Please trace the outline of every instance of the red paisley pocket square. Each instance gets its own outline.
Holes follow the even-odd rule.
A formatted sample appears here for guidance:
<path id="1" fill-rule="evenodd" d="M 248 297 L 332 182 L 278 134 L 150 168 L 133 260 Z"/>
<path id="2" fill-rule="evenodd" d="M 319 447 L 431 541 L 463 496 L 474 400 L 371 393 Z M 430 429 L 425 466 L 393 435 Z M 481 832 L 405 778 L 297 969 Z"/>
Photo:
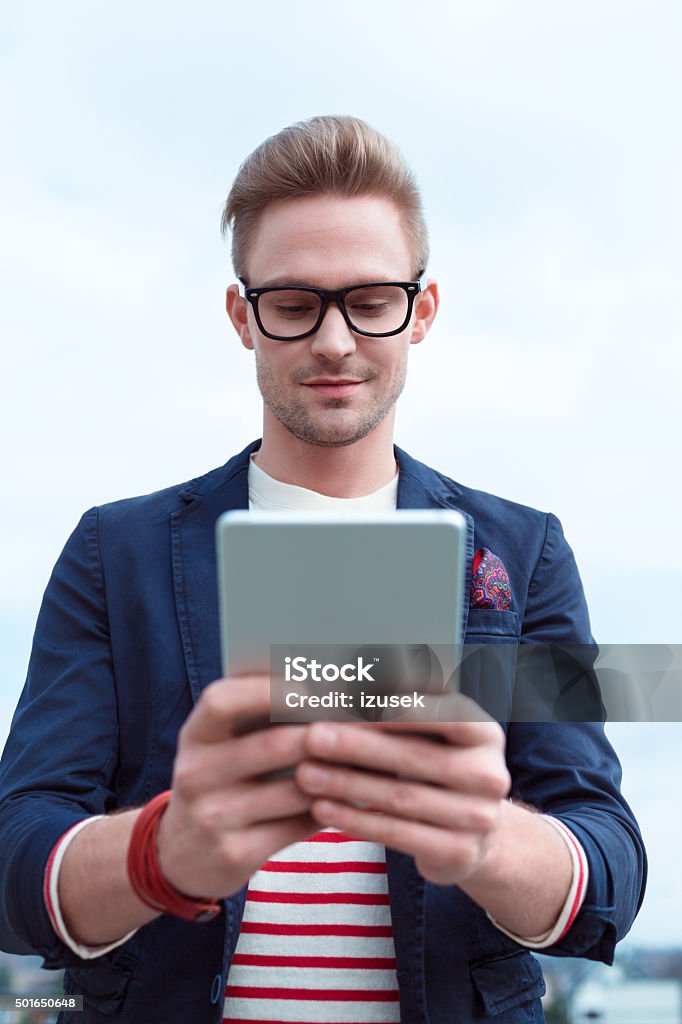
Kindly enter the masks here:
<path id="1" fill-rule="evenodd" d="M 470 599 L 470 607 L 504 610 L 510 609 L 511 603 L 510 583 L 508 573 L 501 559 L 487 548 L 481 548 L 474 554 Z"/>

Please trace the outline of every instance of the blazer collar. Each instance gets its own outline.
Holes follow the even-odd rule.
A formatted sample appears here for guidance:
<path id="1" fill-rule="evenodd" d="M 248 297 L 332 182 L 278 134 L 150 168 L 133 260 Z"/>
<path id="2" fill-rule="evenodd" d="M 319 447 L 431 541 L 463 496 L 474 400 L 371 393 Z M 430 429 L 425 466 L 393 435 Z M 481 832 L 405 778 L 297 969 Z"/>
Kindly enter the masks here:
<path id="1" fill-rule="evenodd" d="M 184 505 L 171 516 L 171 536 L 175 598 L 188 678 L 193 699 L 197 700 L 201 691 L 208 683 L 221 676 L 218 603 L 215 546 L 215 522 L 225 510 L 248 508 L 248 469 L 250 456 L 260 445 L 260 439 L 251 443 L 222 467 L 188 483 L 178 494 Z M 394 450 L 399 469 L 397 506 L 405 509 L 456 508 L 461 491 L 454 483 L 395 446 Z M 473 555 L 473 519 L 459 508 L 467 521 L 467 561 L 464 580 L 470 580 Z M 462 636 L 466 627 L 469 602 L 467 593 L 463 602 Z"/>
<path id="2" fill-rule="evenodd" d="M 398 446 L 394 446 L 394 453 L 399 469 L 398 496 L 397 504 L 399 508 L 457 508 L 457 502 L 462 493 L 457 485 L 426 465 L 413 458 Z M 203 502 L 214 492 L 219 491 L 225 508 L 248 508 L 248 471 L 250 456 L 261 446 L 261 439 L 257 439 L 248 445 L 221 468 L 189 482 L 179 494 L 185 502 Z"/>

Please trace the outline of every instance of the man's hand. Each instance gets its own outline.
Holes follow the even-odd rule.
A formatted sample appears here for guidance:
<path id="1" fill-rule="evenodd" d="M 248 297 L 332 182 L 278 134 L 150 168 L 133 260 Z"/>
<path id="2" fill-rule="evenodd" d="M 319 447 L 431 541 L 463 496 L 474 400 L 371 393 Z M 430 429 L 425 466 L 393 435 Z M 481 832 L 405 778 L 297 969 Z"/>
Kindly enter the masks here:
<path id="1" fill-rule="evenodd" d="M 511 784 L 505 761 L 504 731 L 470 699 L 456 694 L 449 722 L 428 723 L 312 724 L 305 737 L 306 760 L 297 768 L 296 779 L 301 789 L 313 798 L 311 813 L 321 827 L 332 826 L 412 855 L 422 876 L 438 884 L 457 884 L 476 872 L 483 863 L 499 823 Z"/>
<path id="2" fill-rule="evenodd" d="M 292 778 L 266 777 L 271 773 L 297 765 L 304 756 L 305 727 L 298 725 L 278 725 L 241 734 L 245 720 L 268 722 L 270 703 L 269 677 L 251 676 L 218 680 L 206 687 L 180 731 L 173 773 L 171 800 L 160 822 L 158 836 L 159 864 L 169 882 L 186 895 L 224 897 L 240 889 L 272 853 L 319 830 L 319 825 L 309 816 L 311 798 L 303 793 Z"/>

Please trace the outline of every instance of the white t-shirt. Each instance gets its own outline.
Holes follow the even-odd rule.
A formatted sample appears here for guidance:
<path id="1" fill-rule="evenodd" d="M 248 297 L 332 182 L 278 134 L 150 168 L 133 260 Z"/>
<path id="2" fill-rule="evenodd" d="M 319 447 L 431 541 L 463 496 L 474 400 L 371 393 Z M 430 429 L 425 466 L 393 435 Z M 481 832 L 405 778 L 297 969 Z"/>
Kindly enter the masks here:
<path id="1" fill-rule="evenodd" d="M 331 497 L 299 486 L 284 483 L 268 475 L 256 464 L 252 454 L 248 474 L 249 498 L 249 509 L 254 510 L 341 511 L 345 510 L 362 511 L 394 511 L 397 505 L 398 475 L 397 470 L 393 479 L 379 489 L 369 494 L 352 498 Z"/>

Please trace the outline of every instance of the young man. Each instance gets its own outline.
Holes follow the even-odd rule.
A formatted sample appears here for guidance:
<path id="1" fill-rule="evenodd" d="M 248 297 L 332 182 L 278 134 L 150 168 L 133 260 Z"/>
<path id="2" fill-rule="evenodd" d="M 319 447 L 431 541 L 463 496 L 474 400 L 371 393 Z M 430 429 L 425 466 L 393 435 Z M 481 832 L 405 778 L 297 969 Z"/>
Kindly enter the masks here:
<path id="1" fill-rule="evenodd" d="M 224 223 L 233 228 L 233 261 L 241 284 L 227 289 L 227 312 L 245 348 L 253 351 L 264 405 L 263 438 L 213 472 L 178 487 L 86 512 L 54 569 L 38 622 L 29 672 L 0 770 L 0 941 L 8 951 L 40 953 L 49 967 L 67 966 L 66 991 L 85 994 L 85 1014 L 62 1014 L 65 1021 L 205 1021 L 452 1022 L 541 1020 L 542 975 L 529 949 L 612 961 L 615 942 L 627 932 L 642 899 L 646 861 L 637 825 L 619 790 L 619 764 L 599 724 L 511 724 L 506 732 L 493 720 L 466 721 L 473 705 L 461 696 L 461 721 L 428 726 L 444 743 L 401 730 L 319 723 L 240 734 L 239 720 L 269 713 L 268 678 L 220 678 L 213 529 L 226 508 L 460 508 L 470 529 L 467 638 L 590 643 L 589 621 L 577 570 L 556 518 L 456 484 L 393 447 L 394 410 L 405 381 L 409 347 L 424 340 L 438 309 L 438 285 L 422 279 L 429 251 L 418 192 L 400 154 L 386 139 L 355 118 L 322 117 L 285 129 L 258 148 L 242 166 L 226 203 Z M 499 678 L 499 693 L 511 700 L 514 678 Z M 292 765 L 294 777 L 265 776 Z"/>

